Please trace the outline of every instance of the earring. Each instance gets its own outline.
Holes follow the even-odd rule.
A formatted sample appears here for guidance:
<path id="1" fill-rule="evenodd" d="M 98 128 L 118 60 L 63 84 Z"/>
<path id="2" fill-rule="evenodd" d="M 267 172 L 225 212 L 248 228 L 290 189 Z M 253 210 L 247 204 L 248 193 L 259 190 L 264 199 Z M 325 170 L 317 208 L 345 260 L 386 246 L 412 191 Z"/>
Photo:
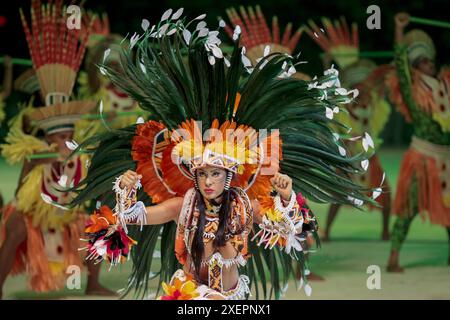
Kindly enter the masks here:
<path id="1" fill-rule="evenodd" d="M 229 190 L 231 183 L 232 177 L 233 175 L 231 171 L 229 171 L 228 170 L 227 175 L 224 188 L 225 190 Z"/>
<path id="2" fill-rule="evenodd" d="M 196 190 L 199 190 L 197 179 L 197 175 L 195 172 L 194 177 L 194 186 Z"/>

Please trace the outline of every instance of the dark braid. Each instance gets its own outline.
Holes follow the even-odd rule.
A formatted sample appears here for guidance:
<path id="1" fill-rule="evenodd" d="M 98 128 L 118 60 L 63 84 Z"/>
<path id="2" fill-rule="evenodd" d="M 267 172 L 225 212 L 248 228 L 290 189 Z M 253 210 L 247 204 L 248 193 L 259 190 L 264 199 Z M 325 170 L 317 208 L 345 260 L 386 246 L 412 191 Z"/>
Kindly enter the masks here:
<path id="1" fill-rule="evenodd" d="M 204 252 L 204 248 L 203 235 L 206 223 L 206 204 L 199 190 L 196 190 L 196 195 L 195 199 L 199 214 L 197 221 L 197 227 L 192 241 L 191 250 L 192 261 L 195 269 L 195 275 L 199 280 L 199 273 Z M 213 242 L 215 248 L 225 246 L 226 242 L 226 238 L 225 236 L 228 228 L 227 224 L 231 208 L 231 191 L 226 189 L 222 195 L 222 202 L 219 214 L 219 224 L 217 233 Z M 211 202 L 216 205 L 215 201 Z"/>
<path id="2" fill-rule="evenodd" d="M 232 198 L 231 200 L 230 190 L 225 190 L 222 194 L 222 199 L 221 206 L 219 212 L 219 224 L 217 232 L 213 243 L 215 247 L 221 247 L 225 246 L 226 242 L 225 236 L 227 229 L 228 218 L 230 214 L 231 206 L 230 206 Z M 216 205 L 215 201 L 210 201 L 215 205 Z"/>
<path id="3" fill-rule="evenodd" d="M 191 252 L 192 260 L 194 267 L 194 274 L 197 281 L 200 279 L 200 273 L 201 263 L 203 256 L 204 252 L 204 248 L 203 235 L 206 222 L 206 218 L 205 211 L 206 206 L 202 195 L 198 189 L 196 192 L 195 203 L 197 207 L 199 212 L 199 216 L 197 220 L 197 228 L 194 235 L 191 247 Z"/>

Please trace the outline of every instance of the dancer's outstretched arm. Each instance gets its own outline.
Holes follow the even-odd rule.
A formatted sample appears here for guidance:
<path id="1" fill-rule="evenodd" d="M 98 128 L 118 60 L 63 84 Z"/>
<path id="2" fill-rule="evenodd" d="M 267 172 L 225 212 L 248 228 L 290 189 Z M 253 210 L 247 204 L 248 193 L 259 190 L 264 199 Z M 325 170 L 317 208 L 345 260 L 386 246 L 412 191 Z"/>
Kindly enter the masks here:
<path id="1" fill-rule="evenodd" d="M 170 221 L 178 222 L 178 216 L 181 210 L 183 201 L 183 197 L 175 197 L 153 206 L 146 207 L 147 219 L 145 224 L 152 225 L 163 224 Z M 134 187 L 137 181 L 143 177 L 130 169 L 123 174 L 120 184 L 120 188 L 130 188 Z"/>

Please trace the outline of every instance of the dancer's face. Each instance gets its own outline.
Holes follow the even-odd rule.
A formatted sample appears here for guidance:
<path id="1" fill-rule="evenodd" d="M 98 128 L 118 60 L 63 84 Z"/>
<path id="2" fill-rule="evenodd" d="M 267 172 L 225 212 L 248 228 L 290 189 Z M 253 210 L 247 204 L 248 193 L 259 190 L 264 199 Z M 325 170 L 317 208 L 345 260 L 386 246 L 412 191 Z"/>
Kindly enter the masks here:
<path id="1" fill-rule="evenodd" d="M 216 199 L 223 193 L 225 187 L 226 177 L 226 170 L 210 166 L 197 170 L 196 176 L 199 189 L 204 198 L 208 200 L 216 200 L 220 201 L 220 199 Z"/>
<path id="2" fill-rule="evenodd" d="M 432 60 L 426 57 L 421 57 L 423 58 L 420 58 L 416 65 L 416 68 L 423 73 L 429 76 L 433 76 L 432 77 L 436 75 L 436 69 L 435 62 Z"/>
<path id="3" fill-rule="evenodd" d="M 63 131 L 51 134 L 47 134 L 45 137 L 46 141 L 50 144 L 56 144 L 58 149 L 58 153 L 65 157 L 69 156 L 72 151 L 67 147 L 66 142 L 67 141 L 71 141 L 73 138 L 73 131 L 69 130 L 65 131 Z"/>

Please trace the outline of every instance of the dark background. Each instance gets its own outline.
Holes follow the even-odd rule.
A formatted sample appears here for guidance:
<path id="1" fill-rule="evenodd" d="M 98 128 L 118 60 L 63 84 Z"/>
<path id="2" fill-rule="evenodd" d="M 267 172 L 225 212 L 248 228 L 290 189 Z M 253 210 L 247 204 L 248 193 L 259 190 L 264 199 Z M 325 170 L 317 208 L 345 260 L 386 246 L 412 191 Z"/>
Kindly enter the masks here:
<path id="1" fill-rule="evenodd" d="M 151 1 L 145 0 L 109 1 L 105 0 L 88 0 L 83 2 L 86 9 L 98 12 L 106 11 L 109 15 L 111 32 L 125 35 L 129 32 L 139 31 L 142 19 L 146 18 L 152 24 L 159 20 L 163 12 L 168 8 L 177 9 L 183 6 L 184 10 L 183 16 L 194 17 L 206 12 L 208 25 L 217 25 L 217 16 L 221 16 L 227 21 L 225 9 L 234 6 L 237 10 L 240 5 L 246 6 L 259 4 L 262 8 L 266 18 L 270 23 L 272 15 L 278 15 L 281 32 L 286 24 L 291 21 L 294 25 L 294 30 L 310 19 L 320 23 L 320 17 L 338 18 L 343 15 L 350 22 L 357 22 L 359 27 L 360 51 L 373 50 L 392 50 L 394 27 L 393 17 L 397 12 L 405 11 L 414 16 L 438 20 L 450 21 L 449 9 L 450 5 L 450 0 L 377 1 L 348 0 L 344 1 L 308 0 L 295 1 L 289 0 L 237 1 L 190 0 L 188 1 L 172 0 Z M 7 54 L 15 58 L 30 58 L 18 12 L 21 6 L 28 15 L 31 0 L 18 0 L 14 1 L 2 2 L 0 9 L 0 15 L 6 17 L 6 25 L 0 28 L 0 56 Z M 408 144 L 411 134 L 411 129 L 396 112 L 393 112 L 383 136 L 386 145 L 396 146 Z M 301 69 L 306 73 L 312 75 L 323 73 L 322 65 L 319 55 L 322 51 L 307 35 L 303 34 L 296 49 L 301 51 L 303 59 L 309 62 Z M 437 65 L 450 64 L 450 29 L 418 25 L 412 25 L 411 27 L 421 28 L 431 35 L 437 48 Z M 366 28 L 367 8 L 371 3 L 379 6 L 381 10 L 381 30 L 370 30 Z M 8 105 L 7 114 L 15 113 L 10 106 L 18 97 L 14 95 L 7 101 Z M 25 68 L 19 66 L 14 66 L 14 76 L 17 77 Z M 378 64 L 391 62 L 388 58 L 376 59 Z M 0 127 L 0 141 L 5 132 L 5 126 Z"/>

